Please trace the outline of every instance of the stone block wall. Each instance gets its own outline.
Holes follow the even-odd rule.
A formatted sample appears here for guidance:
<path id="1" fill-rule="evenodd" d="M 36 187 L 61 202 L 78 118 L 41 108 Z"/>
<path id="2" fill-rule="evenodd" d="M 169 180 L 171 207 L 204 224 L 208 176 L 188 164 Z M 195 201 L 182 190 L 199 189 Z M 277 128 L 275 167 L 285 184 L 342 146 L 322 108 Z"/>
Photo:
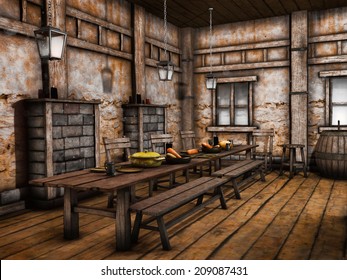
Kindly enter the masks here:
<path id="1" fill-rule="evenodd" d="M 95 109 L 95 104 L 89 103 L 66 101 L 28 100 L 26 108 L 27 115 L 28 153 L 28 180 L 33 179 L 94 167 L 96 166 L 96 143 L 97 139 Z M 50 200 L 63 195 L 63 189 L 51 189 L 32 186 L 30 196 L 35 200 Z"/>
<path id="2" fill-rule="evenodd" d="M 131 153 L 134 153 L 138 151 L 151 150 L 151 146 L 150 135 L 153 133 L 158 134 L 162 134 L 166 132 L 165 119 L 165 106 L 155 105 L 133 105 L 129 104 L 124 106 L 123 107 L 123 120 L 124 132 L 125 136 L 129 137 L 131 142 Z M 159 152 L 164 154 L 164 148 Z"/>

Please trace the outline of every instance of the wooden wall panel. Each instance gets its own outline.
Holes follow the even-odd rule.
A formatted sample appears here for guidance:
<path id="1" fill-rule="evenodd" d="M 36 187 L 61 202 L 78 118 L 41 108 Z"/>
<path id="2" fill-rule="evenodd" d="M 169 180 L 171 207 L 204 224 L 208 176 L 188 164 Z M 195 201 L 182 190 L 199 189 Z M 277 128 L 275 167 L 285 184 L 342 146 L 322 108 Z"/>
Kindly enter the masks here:
<path id="1" fill-rule="evenodd" d="M 303 93 L 303 92 L 307 93 L 307 83 L 308 79 L 307 70 L 307 51 L 293 51 L 291 55 L 291 65 L 292 70 L 291 74 L 292 80 L 292 84 L 291 91 L 296 93 L 299 92 Z"/>

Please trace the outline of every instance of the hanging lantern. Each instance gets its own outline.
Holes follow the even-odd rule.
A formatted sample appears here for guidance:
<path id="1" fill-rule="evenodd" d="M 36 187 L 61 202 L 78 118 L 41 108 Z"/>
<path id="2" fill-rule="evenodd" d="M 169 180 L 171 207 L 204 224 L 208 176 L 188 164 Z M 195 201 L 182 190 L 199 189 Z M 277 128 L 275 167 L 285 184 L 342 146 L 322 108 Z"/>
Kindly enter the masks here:
<path id="1" fill-rule="evenodd" d="M 210 73 L 206 75 L 206 85 L 207 89 L 213 90 L 216 89 L 217 85 L 217 80 L 215 76 L 213 75 L 212 70 L 212 14 L 213 8 L 209 8 L 210 16 L 210 31 L 209 29 L 210 36 L 210 40 L 209 38 L 210 44 Z"/>
<path id="2" fill-rule="evenodd" d="M 212 74 L 207 74 L 206 77 L 206 85 L 207 89 L 214 90 L 212 89 L 216 89 L 217 85 L 217 80 L 215 76 L 211 73 Z"/>
<path id="3" fill-rule="evenodd" d="M 158 70 L 159 78 L 161 81 L 171 81 L 173 76 L 174 70 L 174 64 L 170 61 L 160 61 L 157 65 Z"/>
<path id="4" fill-rule="evenodd" d="M 160 82 L 161 81 L 171 81 L 173 77 L 174 69 L 174 64 L 169 60 L 161 60 L 157 65 L 159 77 Z M 164 0 L 164 53 L 165 59 L 167 56 L 167 15 L 166 0 Z"/>
<path id="5" fill-rule="evenodd" d="M 50 60 L 58 60 L 62 59 L 63 54 L 66 42 L 66 33 L 56 28 L 50 26 L 46 26 L 34 31 L 37 44 L 39 52 L 41 59 Z"/>

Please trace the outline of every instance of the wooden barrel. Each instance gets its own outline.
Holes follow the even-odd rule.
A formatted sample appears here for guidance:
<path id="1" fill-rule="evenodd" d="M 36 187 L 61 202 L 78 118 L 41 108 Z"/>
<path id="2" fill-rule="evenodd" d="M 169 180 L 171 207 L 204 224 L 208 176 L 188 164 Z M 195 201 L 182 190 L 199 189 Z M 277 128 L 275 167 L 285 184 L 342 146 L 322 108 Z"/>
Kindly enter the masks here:
<path id="1" fill-rule="evenodd" d="M 322 176 L 337 179 L 347 179 L 347 131 L 323 131 L 317 143 L 315 151 L 315 158 L 317 166 Z"/>

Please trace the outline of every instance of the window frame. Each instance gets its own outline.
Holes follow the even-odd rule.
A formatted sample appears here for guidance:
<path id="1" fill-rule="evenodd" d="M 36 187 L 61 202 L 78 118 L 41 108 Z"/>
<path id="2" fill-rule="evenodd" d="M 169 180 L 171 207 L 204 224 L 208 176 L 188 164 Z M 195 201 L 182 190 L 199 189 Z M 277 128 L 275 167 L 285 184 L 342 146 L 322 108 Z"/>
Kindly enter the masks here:
<path id="1" fill-rule="evenodd" d="M 323 71 L 319 72 L 319 77 L 321 78 L 325 78 L 325 122 L 324 126 L 319 127 L 318 132 L 320 133 L 325 130 L 330 130 L 339 129 L 338 125 L 333 125 L 332 123 L 333 119 L 332 100 L 332 91 L 331 80 L 337 78 L 347 78 L 347 70 L 338 70 L 334 71 Z M 340 128 L 341 130 L 347 130 L 347 125 L 341 125 Z"/>
<path id="2" fill-rule="evenodd" d="M 215 126 L 220 127 L 249 127 L 253 125 L 253 82 L 256 82 L 258 80 L 257 76 L 246 76 L 242 77 L 217 78 L 217 88 L 219 84 L 228 83 L 226 84 L 230 84 L 230 125 L 222 125 L 218 124 L 218 114 L 217 93 L 217 89 L 214 91 L 215 95 L 213 97 L 213 122 Z M 248 125 L 235 125 L 235 96 L 234 92 L 235 88 L 235 83 L 248 83 L 248 94 L 247 98 L 249 103 L 245 106 L 248 110 Z"/>

